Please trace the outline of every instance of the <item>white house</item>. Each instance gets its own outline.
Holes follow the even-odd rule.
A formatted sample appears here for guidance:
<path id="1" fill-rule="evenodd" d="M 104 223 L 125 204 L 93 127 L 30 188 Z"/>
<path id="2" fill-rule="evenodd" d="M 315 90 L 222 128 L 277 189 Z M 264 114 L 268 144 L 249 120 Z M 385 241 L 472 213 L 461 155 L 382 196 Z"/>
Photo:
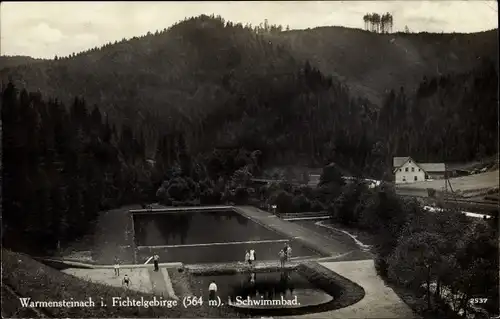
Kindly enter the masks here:
<path id="1" fill-rule="evenodd" d="M 395 183 L 410 183 L 428 180 L 429 179 L 439 179 L 444 178 L 445 173 L 446 169 L 444 163 L 418 163 L 414 161 L 411 157 L 393 157 L 393 172 L 395 176 Z"/>

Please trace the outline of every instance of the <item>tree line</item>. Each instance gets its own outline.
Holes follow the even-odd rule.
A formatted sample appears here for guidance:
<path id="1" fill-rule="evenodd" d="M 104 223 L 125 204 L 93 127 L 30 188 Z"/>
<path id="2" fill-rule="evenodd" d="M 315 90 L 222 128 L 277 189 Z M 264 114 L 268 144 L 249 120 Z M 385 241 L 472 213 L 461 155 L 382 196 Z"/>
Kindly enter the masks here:
<path id="1" fill-rule="evenodd" d="M 199 17 L 187 17 L 168 28 L 158 29 L 153 32 L 149 31 L 147 33 L 140 36 L 134 36 L 129 39 L 123 38 L 120 40 L 110 41 L 100 46 L 96 46 L 79 52 L 73 52 L 65 56 L 59 55 L 55 55 L 53 59 L 55 61 L 62 60 L 66 60 L 105 49 L 113 45 L 122 44 L 131 41 L 135 41 L 159 36 L 165 34 L 173 28 L 179 25 L 204 18 L 207 18 L 213 21 L 219 21 L 224 27 L 228 28 L 243 29 L 251 31 L 257 34 L 274 34 L 286 31 L 290 31 L 290 26 L 286 24 L 285 28 L 281 25 L 275 24 L 270 24 L 267 19 L 255 26 L 250 23 L 234 23 L 230 21 L 226 21 L 222 16 L 213 14 L 209 15 L 203 15 Z"/>
<path id="2" fill-rule="evenodd" d="M 3 189 L 3 225 L 2 242 L 9 247 L 38 254 L 53 250 L 61 243 L 73 240 L 86 233 L 99 211 L 133 203 L 153 200 L 155 193 L 150 174 L 152 170 L 145 157 L 145 144 L 141 133 L 123 125 L 119 131 L 96 106 L 89 108 L 83 98 L 75 98 L 69 108 L 54 98 L 44 99 L 40 93 L 19 90 L 10 83 L 2 87 L 3 163 L 2 178 L 7 187 Z"/>
<path id="3" fill-rule="evenodd" d="M 393 27 L 393 15 L 387 12 L 381 15 L 377 13 L 368 13 L 363 16 L 364 25 L 364 29 L 372 32 L 381 33 L 392 33 Z"/>

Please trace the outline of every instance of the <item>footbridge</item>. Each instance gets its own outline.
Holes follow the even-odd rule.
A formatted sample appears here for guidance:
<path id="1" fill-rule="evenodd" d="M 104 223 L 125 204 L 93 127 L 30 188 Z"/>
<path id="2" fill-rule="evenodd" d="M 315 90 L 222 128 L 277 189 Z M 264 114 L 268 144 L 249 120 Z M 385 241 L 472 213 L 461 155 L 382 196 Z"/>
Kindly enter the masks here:
<path id="1" fill-rule="evenodd" d="M 280 218 L 286 221 L 297 221 L 316 220 L 321 220 L 330 219 L 331 217 L 330 213 L 326 212 L 303 212 L 299 213 L 289 213 L 280 215 Z"/>

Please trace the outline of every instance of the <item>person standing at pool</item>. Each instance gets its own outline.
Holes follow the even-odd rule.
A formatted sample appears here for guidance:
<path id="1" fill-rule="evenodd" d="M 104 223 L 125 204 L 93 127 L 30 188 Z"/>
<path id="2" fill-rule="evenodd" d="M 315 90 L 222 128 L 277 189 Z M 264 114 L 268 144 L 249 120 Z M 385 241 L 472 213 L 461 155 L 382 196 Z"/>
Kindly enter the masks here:
<path id="1" fill-rule="evenodd" d="M 159 269 L 159 256 L 155 254 L 153 257 L 154 265 L 154 271 L 158 271 Z"/>
<path id="2" fill-rule="evenodd" d="M 287 243 L 286 256 L 286 258 L 289 262 L 291 260 L 292 250 L 291 246 Z"/>
<path id="3" fill-rule="evenodd" d="M 117 276 L 119 276 L 120 267 L 118 257 L 115 257 L 114 272 L 115 276 L 119 277 Z"/>
<path id="4" fill-rule="evenodd" d="M 285 265 L 286 255 L 284 250 L 282 248 L 279 252 L 280 266 L 283 268 Z"/>
<path id="5" fill-rule="evenodd" d="M 248 250 L 246 250 L 245 255 L 245 263 L 251 264 L 250 259 L 250 254 Z"/>
<path id="6" fill-rule="evenodd" d="M 212 281 L 209 286 L 209 300 L 216 300 L 217 286 L 215 282 L 216 281 Z"/>
<path id="7" fill-rule="evenodd" d="M 249 263 L 251 266 L 256 259 L 256 256 L 254 248 L 253 250 L 252 248 L 249 252 Z"/>

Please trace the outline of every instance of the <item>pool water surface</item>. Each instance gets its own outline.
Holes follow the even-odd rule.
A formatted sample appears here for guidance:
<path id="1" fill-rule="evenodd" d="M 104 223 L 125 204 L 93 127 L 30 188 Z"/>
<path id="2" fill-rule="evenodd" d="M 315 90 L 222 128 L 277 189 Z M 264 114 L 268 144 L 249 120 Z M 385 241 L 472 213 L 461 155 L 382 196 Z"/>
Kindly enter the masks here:
<path id="1" fill-rule="evenodd" d="M 134 226 L 136 242 L 136 246 L 175 245 L 198 244 L 263 240 L 284 239 L 287 237 L 254 222 L 248 218 L 233 211 L 224 211 L 222 212 L 181 212 L 158 214 L 134 214 Z"/>

